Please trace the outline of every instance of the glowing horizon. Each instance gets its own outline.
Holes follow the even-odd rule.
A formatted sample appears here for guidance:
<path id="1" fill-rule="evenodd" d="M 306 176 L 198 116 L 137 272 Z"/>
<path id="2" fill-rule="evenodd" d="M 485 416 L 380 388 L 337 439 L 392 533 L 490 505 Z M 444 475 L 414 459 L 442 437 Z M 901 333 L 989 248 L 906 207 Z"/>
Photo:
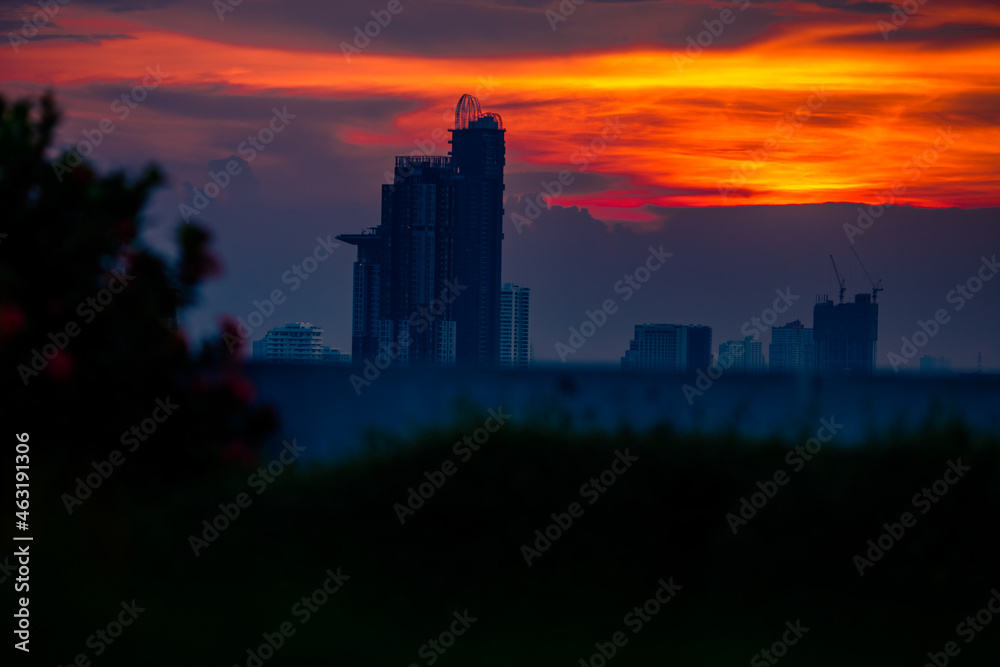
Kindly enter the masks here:
<path id="1" fill-rule="evenodd" d="M 609 186 L 589 190 L 578 188 L 549 199 L 553 204 L 584 207 L 609 219 L 640 222 L 651 217 L 642 207 L 770 205 L 851 202 L 874 204 L 895 181 L 905 183 L 894 202 L 925 207 L 978 207 L 999 205 L 1000 128 L 996 123 L 995 101 L 1000 84 L 1000 45 L 975 40 L 950 42 L 947 49 L 930 50 L 925 41 L 882 41 L 871 16 L 822 25 L 806 22 L 794 30 L 777 30 L 737 47 L 710 46 L 695 54 L 655 45 L 472 57 L 363 53 L 347 61 L 338 48 L 324 50 L 230 43 L 64 7 L 59 26 L 73 32 L 126 33 L 134 38 L 103 41 L 100 46 L 53 40 L 22 45 L 16 85 L 55 86 L 57 99 L 91 85 L 136 82 L 146 65 L 160 65 L 168 75 L 163 88 L 212 98 L 269 95 L 277 101 L 300 97 L 329 99 L 402 98 L 417 106 L 386 123 L 325 121 L 330 137 L 361 150 L 394 144 L 406 152 L 437 129 L 450 127 L 445 117 L 462 93 L 478 93 L 484 110 L 501 113 L 507 130 L 508 174 L 541 173 L 540 182 L 563 170 L 600 175 Z M 203 146 L 213 124 L 193 128 L 179 116 L 158 119 L 156 146 L 167 156 L 180 141 Z M 939 8 L 927 16 L 914 16 L 903 29 L 929 28 L 968 18 L 969 7 Z M 1000 9 L 979 7 L 973 18 L 981 23 L 1000 26 Z M 66 108 L 73 118 L 100 119 L 101 108 Z M 617 122 L 619 134 L 606 131 Z"/>

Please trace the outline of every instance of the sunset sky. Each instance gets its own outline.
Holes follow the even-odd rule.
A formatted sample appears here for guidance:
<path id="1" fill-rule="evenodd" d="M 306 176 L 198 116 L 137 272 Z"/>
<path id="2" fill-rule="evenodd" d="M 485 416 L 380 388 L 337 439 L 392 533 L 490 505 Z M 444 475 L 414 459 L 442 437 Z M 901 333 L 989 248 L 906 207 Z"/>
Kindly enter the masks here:
<path id="1" fill-rule="evenodd" d="M 32 96 L 52 88 L 65 115 L 58 137 L 61 147 L 76 144 L 108 117 L 116 124 L 89 156 L 97 165 L 135 167 L 154 159 L 166 168 L 171 182 L 154 203 L 153 223 L 163 239 L 179 217 L 178 206 L 207 181 L 211 163 L 237 153 L 241 141 L 265 127 L 277 106 L 295 117 L 251 163 L 251 170 L 198 217 L 217 230 L 233 281 L 253 266 L 268 274 L 256 288 L 250 278 L 209 292 L 207 311 L 238 312 L 295 258 L 304 256 L 318 231 L 347 232 L 378 224 L 378 188 L 395 155 L 419 149 L 443 155 L 455 102 L 462 93 L 476 93 L 486 110 L 501 113 L 507 132 L 507 214 L 525 216 L 526 196 L 542 193 L 550 206 L 564 207 L 621 234 L 655 235 L 683 218 L 700 227 L 718 214 L 684 218 L 685 208 L 878 203 L 880 193 L 900 183 L 894 203 L 934 209 L 1000 206 L 1000 7 L 975 0 L 911 0 L 912 16 L 888 3 L 844 0 L 714 2 L 482 0 L 471 2 L 416 0 L 329 3 L 250 0 L 107 1 L 53 0 L 58 9 L 35 34 L 21 28 L 38 6 L 0 1 L 0 21 L 5 37 L 0 65 L 0 90 L 8 97 Z M 325 324 L 341 347 L 349 348 L 349 250 L 345 248 L 336 271 L 329 271 L 328 298 L 301 299 L 331 312 L 295 315 Z M 818 267 L 804 293 L 829 292 L 828 252 L 850 259 L 842 230 L 837 245 L 809 260 Z M 146 77 L 149 66 L 164 76 L 123 119 L 112 104 Z M 578 317 L 535 328 L 537 356 L 550 358 L 554 338 Z M 504 280 L 518 280 L 518 236 L 507 231 Z M 598 357 L 613 359 L 628 338 L 593 345 Z M 544 187 L 566 169 L 573 181 L 554 197 Z M 893 261 L 887 239 L 884 256 L 866 252 L 870 265 Z M 651 320 L 681 320 L 651 306 Z M 830 218 L 829 209 L 815 206 L 806 217 Z M 626 330 L 643 318 L 638 312 L 620 323 Z M 908 314 L 900 316 L 900 332 L 910 327 Z M 584 308 L 600 295 L 582 295 Z M 977 257 L 961 260 L 972 272 Z M 625 267 L 643 259 L 626 255 Z M 861 279 L 850 291 L 867 291 Z M 716 332 L 716 342 L 736 336 Z"/>

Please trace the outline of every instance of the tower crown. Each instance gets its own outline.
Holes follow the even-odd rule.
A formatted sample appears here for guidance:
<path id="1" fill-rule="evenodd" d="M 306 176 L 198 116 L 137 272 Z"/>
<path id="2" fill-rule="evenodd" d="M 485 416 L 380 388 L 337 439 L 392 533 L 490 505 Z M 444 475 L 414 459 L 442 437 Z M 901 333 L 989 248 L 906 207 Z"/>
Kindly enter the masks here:
<path id="1" fill-rule="evenodd" d="M 480 103 L 476 97 L 468 94 L 463 94 L 456 105 L 455 118 L 455 129 L 458 130 L 468 129 L 470 123 L 480 118 L 482 114 Z"/>

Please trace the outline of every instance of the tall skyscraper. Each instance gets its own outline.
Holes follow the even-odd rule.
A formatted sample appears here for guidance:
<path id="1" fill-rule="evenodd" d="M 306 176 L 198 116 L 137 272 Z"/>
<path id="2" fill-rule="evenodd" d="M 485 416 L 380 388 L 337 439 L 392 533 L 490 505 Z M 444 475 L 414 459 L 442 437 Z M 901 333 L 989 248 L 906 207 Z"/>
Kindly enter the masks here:
<path id="1" fill-rule="evenodd" d="M 452 132 L 451 162 L 457 174 L 456 207 L 455 271 L 458 278 L 469 290 L 455 302 L 455 316 L 459 334 L 457 338 L 457 357 L 460 364 L 495 365 L 499 358 L 499 345 L 502 227 L 503 170 L 505 163 L 505 141 L 502 120 L 497 113 L 482 113 L 478 99 L 470 95 L 463 95 L 456 107 L 455 128 Z"/>
<path id="2" fill-rule="evenodd" d="M 837 305 L 826 295 L 818 295 L 814 310 L 814 332 L 817 366 L 820 372 L 838 374 L 871 375 L 875 368 L 878 321 L 878 306 L 869 294 L 856 294 L 853 303 L 842 303 Z"/>
<path id="3" fill-rule="evenodd" d="M 766 373 L 767 367 L 762 351 L 762 342 L 754 340 L 752 336 L 748 336 L 739 341 L 732 340 L 719 344 L 719 364 L 724 367 L 728 363 L 727 372 L 744 373 Z"/>
<path id="4" fill-rule="evenodd" d="M 530 364 L 532 354 L 529 336 L 529 322 L 530 288 L 505 282 L 500 294 L 499 364 L 504 367 L 525 367 Z"/>
<path id="5" fill-rule="evenodd" d="M 626 370 L 659 370 L 679 372 L 692 372 L 699 368 L 707 369 L 711 361 L 711 327 L 698 325 L 653 324 L 635 325 L 634 336 L 621 360 L 621 369 Z"/>
<path id="6" fill-rule="evenodd" d="M 772 327 L 772 338 L 769 348 L 769 366 L 771 372 L 789 373 L 796 372 L 808 372 L 816 370 L 816 353 L 813 329 L 805 327 L 798 319 L 781 327 Z"/>
<path id="7" fill-rule="evenodd" d="M 503 121 L 495 113 L 483 113 L 476 98 L 464 94 L 457 106 L 449 156 L 397 156 L 392 184 L 382 185 L 381 225 L 364 233 L 340 235 L 338 239 L 359 247 L 354 269 L 352 353 L 356 364 L 383 354 L 395 362 L 473 365 L 496 365 L 500 360 L 500 279 L 505 151 Z"/>
<path id="8" fill-rule="evenodd" d="M 296 363 L 348 363 L 349 358 L 337 349 L 323 346 L 323 329 L 310 323 L 292 322 L 269 330 L 262 339 L 253 342 L 253 356 L 254 360 L 276 361 Z"/>

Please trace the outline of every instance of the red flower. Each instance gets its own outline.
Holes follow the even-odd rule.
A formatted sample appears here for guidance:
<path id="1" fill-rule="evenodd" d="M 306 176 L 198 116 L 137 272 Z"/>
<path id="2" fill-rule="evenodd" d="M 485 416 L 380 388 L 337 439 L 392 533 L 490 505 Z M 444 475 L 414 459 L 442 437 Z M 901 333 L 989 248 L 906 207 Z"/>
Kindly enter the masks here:
<path id="1" fill-rule="evenodd" d="M 23 329 L 26 323 L 26 319 L 22 310 L 16 304 L 2 304 L 0 307 L 0 338 L 5 338 L 12 337 Z"/>
<path id="2" fill-rule="evenodd" d="M 64 350 L 59 350 L 56 355 L 50 361 L 46 370 L 56 382 L 64 383 L 68 381 L 73 372 L 74 366 L 74 362 L 70 354 Z"/>
<path id="3" fill-rule="evenodd" d="M 116 220 L 114 227 L 114 232 L 117 238 L 124 242 L 128 242 L 134 239 L 136 230 L 135 221 L 130 218 L 124 217 Z"/>
<path id="4" fill-rule="evenodd" d="M 224 460 L 229 463 L 242 463 L 247 465 L 251 465 L 255 463 L 257 458 L 253 451 L 242 442 L 236 441 L 231 441 L 223 448 L 222 455 Z"/>
<path id="5" fill-rule="evenodd" d="M 246 344 L 246 341 L 239 331 L 239 324 L 235 319 L 228 315 L 224 315 L 221 321 L 222 337 L 222 341 L 230 354 L 237 354 L 241 353 Z"/>
<path id="6" fill-rule="evenodd" d="M 239 400 L 245 404 L 250 404 L 256 397 L 256 386 L 246 378 L 238 375 L 231 375 L 225 379 L 225 387 Z"/>

